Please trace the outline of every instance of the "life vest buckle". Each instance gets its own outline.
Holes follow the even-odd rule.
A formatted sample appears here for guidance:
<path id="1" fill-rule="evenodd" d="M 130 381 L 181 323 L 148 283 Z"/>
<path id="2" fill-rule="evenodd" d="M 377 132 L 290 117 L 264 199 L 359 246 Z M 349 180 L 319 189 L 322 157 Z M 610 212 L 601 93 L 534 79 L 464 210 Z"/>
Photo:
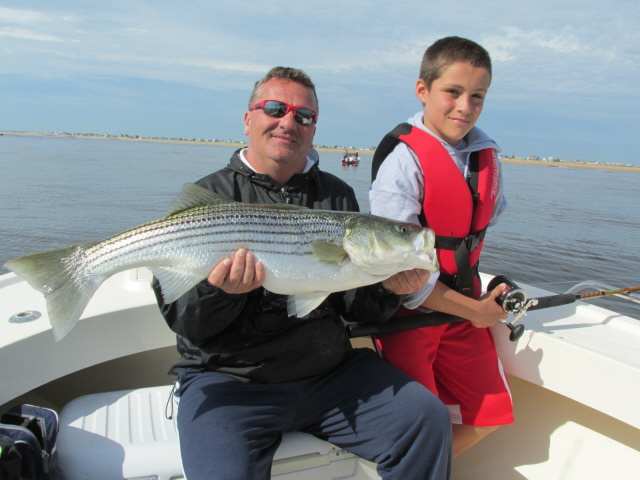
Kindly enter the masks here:
<path id="1" fill-rule="evenodd" d="M 470 235 L 464 238 L 464 242 L 467 248 L 467 252 L 470 252 L 478 248 L 480 244 L 484 239 L 485 234 L 487 229 L 483 229 L 482 231 Z"/>

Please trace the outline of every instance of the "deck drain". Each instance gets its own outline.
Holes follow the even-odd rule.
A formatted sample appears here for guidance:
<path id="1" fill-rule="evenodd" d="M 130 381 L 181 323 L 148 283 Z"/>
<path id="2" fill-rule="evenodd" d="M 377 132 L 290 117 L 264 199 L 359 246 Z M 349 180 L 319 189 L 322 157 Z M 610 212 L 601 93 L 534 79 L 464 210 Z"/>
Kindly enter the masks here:
<path id="1" fill-rule="evenodd" d="M 37 319 L 41 317 L 41 313 L 37 311 L 26 311 L 15 314 L 10 317 L 9 320 L 10 323 L 23 323 L 32 321 Z"/>

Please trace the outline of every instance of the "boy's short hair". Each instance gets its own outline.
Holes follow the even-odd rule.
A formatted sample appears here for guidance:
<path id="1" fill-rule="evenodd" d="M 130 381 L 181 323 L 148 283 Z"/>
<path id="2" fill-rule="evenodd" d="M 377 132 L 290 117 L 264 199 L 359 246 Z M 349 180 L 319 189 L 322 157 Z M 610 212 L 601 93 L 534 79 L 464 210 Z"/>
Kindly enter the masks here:
<path id="1" fill-rule="evenodd" d="M 302 85 L 311 90 L 316 102 L 316 110 L 318 106 L 318 100 L 314 84 L 308 75 L 303 71 L 299 69 L 288 67 L 277 66 L 272 68 L 262 79 L 256 82 L 249 100 L 249 109 L 255 103 L 255 99 L 259 96 L 262 85 L 268 81 L 274 79 L 291 81 Z"/>
<path id="2" fill-rule="evenodd" d="M 460 62 L 466 62 L 477 68 L 485 68 L 491 77 L 492 73 L 490 56 L 486 50 L 478 44 L 470 40 L 455 36 L 450 36 L 438 40 L 427 49 L 424 54 L 420 70 L 420 77 L 430 89 L 433 82 L 442 75 L 444 69 L 452 64 Z"/>

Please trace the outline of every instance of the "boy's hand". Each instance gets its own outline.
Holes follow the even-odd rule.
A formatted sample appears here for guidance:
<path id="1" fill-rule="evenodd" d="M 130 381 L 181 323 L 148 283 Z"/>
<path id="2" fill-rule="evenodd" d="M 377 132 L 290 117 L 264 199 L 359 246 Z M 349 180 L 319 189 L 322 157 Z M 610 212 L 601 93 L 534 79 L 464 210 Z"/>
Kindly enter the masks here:
<path id="1" fill-rule="evenodd" d="M 411 270 L 400 272 L 381 282 L 383 288 L 399 295 L 412 293 L 420 290 L 425 283 L 429 280 L 430 272 L 422 269 L 414 269 Z"/>
<path id="2" fill-rule="evenodd" d="M 505 319 L 509 316 L 496 301 L 496 298 L 505 292 L 508 288 L 507 284 L 500 284 L 491 291 L 487 293 L 478 299 L 478 308 L 473 317 L 469 319 L 474 327 L 481 328 L 486 328 L 491 326 L 500 322 L 501 319 Z"/>
<path id="3" fill-rule="evenodd" d="M 236 251 L 232 259 L 224 259 L 213 268 L 208 277 L 207 280 L 211 285 L 219 288 L 229 294 L 237 294 L 246 293 L 263 285 L 265 278 L 265 271 L 262 262 L 257 262 L 253 253 L 241 248 Z"/>

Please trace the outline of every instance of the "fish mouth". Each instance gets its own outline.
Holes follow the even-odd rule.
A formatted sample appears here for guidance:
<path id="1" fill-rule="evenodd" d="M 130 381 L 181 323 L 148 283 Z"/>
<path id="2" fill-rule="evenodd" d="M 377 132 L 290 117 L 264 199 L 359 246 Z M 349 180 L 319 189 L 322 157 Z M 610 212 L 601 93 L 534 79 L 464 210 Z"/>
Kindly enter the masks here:
<path id="1" fill-rule="evenodd" d="M 428 228 L 424 228 L 421 236 L 423 243 L 422 245 L 424 250 L 426 251 L 435 253 L 435 233 L 432 229 Z"/>
<path id="2" fill-rule="evenodd" d="M 431 229 L 425 228 L 418 237 L 416 248 L 422 252 L 418 255 L 421 265 L 417 268 L 422 268 L 433 273 L 439 270 L 439 263 L 436 251 L 435 250 L 435 232 Z"/>
<path id="3" fill-rule="evenodd" d="M 417 261 L 415 267 L 426 270 L 432 273 L 439 271 L 439 262 L 437 256 L 434 251 L 431 253 L 424 251 L 417 256 Z"/>
<path id="4" fill-rule="evenodd" d="M 436 254 L 423 253 L 420 257 L 425 264 L 419 267 L 432 273 L 439 271 L 439 262 Z"/>

